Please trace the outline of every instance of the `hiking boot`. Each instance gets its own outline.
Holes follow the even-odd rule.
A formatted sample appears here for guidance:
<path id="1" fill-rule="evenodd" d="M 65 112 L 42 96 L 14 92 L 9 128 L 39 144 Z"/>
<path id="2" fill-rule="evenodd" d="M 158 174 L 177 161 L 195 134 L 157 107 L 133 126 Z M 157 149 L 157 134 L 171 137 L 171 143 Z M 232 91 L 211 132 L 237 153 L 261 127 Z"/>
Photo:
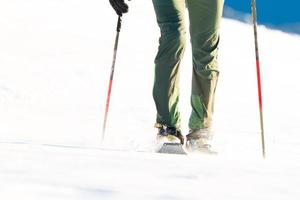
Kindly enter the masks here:
<path id="1" fill-rule="evenodd" d="M 193 130 L 190 130 L 188 135 L 186 136 L 187 140 L 186 145 L 186 149 L 190 152 L 200 153 L 204 153 L 215 154 L 216 152 L 211 149 L 211 145 L 212 135 L 210 129 L 197 129 Z"/>

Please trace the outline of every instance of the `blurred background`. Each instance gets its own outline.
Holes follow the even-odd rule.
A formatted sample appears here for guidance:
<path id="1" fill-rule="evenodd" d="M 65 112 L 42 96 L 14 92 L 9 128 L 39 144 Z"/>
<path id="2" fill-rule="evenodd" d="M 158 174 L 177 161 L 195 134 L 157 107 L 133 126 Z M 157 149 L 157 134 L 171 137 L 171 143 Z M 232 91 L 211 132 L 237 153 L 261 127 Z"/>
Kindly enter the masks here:
<path id="1" fill-rule="evenodd" d="M 288 0 L 284 1 L 274 0 L 256 0 L 257 4 L 258 22 L 259 24 L 263 24 L 270 28 L 277 29 L 287 32 L 292 33 L 300 34 L 300 14 L 299 10 L 300 6 L 300 0 Z M 251 14 L 251 0 L 225 0 L 225 6 L 224 15 L 225 17 L 237 19 L 241 21 L 249 22 Z"/>

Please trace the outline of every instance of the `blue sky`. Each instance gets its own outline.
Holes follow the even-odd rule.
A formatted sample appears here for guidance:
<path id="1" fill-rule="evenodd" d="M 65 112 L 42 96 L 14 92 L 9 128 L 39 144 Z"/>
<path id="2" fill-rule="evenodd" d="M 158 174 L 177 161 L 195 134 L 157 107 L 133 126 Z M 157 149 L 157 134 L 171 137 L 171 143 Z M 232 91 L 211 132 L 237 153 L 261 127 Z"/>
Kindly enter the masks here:
<path id="1" fill-rule="evenodd" d="M 286 0 L 282 1 L 278 0 L 257 0 L 258 23 L 262 24 L 269 25 L 276 27 L 280 29 L 297 28 L 299 27 L 299 34 L 300 32 L 300 0 Z M 225 0 L 225 5 L 230 7 L 238 11 L 245 13 L 251 13 L 251 0 Z M 296 31 L 291 31 L 294 32 Z"/>

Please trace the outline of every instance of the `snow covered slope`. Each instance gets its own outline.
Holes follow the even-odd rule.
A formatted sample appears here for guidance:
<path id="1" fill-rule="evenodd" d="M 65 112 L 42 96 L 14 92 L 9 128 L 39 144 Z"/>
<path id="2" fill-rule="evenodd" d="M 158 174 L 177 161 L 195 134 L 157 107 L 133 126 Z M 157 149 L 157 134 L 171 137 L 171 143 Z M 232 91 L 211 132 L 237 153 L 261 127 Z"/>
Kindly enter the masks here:
<path id="1" fill-rule="evenodd" d="M 104 144 L 100 147 L 100 139 L 110 70 L 117 18 L 106 1 L 58 0 L 31 1 L 13 0 L 2 0 L 0 4 L 0 192 L 2 199 L 113 199 L 251 199 L 299 199 L 300 171 L 300 111 L 300 87 L 299 83 L 300 49 L 300 38 L 296 35 L 291 35 L 259 26 L 259 39 L 261 59 L 267 154 L 267 160 L 261 159 L 259 117 L 258 110 L 253 34 L 252 26 L 223 18 L 219 58 L 221 74 L 217 92 L 215 115 L 215 146 L 221 154 L 217 157 L 160 155 L 153 153 L 155 109 L 151 94 L 153 79 L 153 60 L 157 49 L 159 33 L 150 0 L 135 1 L 130 3 L 130 12 L 123 17 L 123 25 L 121 33 L 107 131 Z M 189 46 L 181 67 L 181 95 L 180 108 L 182 112 L 182 124 L 184 133 L 188 132 L 187 123 L 190 111 L 189 102 L 191 69 L 191 52 Z"/>

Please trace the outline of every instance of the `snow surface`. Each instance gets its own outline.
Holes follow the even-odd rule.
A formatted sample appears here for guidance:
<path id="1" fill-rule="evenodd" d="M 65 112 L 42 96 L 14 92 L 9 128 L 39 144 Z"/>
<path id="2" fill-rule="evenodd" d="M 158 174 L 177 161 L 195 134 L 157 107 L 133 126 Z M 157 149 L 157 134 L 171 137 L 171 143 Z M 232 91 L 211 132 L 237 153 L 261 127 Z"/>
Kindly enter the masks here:
<path id="1" fill-rule="evenodd" d="M 220 153 L 214 157 L 191 155 L 185 156 L 153 154 L 155 109 L 151 94 L 153 81 L 153 60 L 157 50 L 159 32 L 150 0 L 134 1 L 130 3 L 130 12 L 123 17 L 123 26 L 121 32 L 112 96 L 105 142 L 100 146 L 101 132 L 114 43 L 117 17 L 112 11 L 108 1 L 56 0 L 32 1 L 14 0 L 1 0 L 0 5 L 0 188 L 0 199 L 35 199 L 98 199 L 112 200 L 121 199 L 152 199 L 157 200 L 198 199 L 265 200 L 284 199 L 295 200 L 300 198 L 300 123 L 300 86 L 299 82 L 300 50 L 300 38 L 296 35 L 291 35 L 260 26 L 259 31 L 266 138 L 267 159 L 263 160 L 261 154 L 260 133 L 253 35 L 252 26 L 233 20 L 223 19 L 222 23 L 219 59 L 221 74 L 218 87 L 214 123 L 215 136 L 214 145 Z M 189 102 L 191 69 L 191 51 L 188 47 L 181 68 L 181 95 L 180 108 L 182 112 L 182 126 L 185 134 L 188 130 L 187 123 L 190 111 Z"/>

